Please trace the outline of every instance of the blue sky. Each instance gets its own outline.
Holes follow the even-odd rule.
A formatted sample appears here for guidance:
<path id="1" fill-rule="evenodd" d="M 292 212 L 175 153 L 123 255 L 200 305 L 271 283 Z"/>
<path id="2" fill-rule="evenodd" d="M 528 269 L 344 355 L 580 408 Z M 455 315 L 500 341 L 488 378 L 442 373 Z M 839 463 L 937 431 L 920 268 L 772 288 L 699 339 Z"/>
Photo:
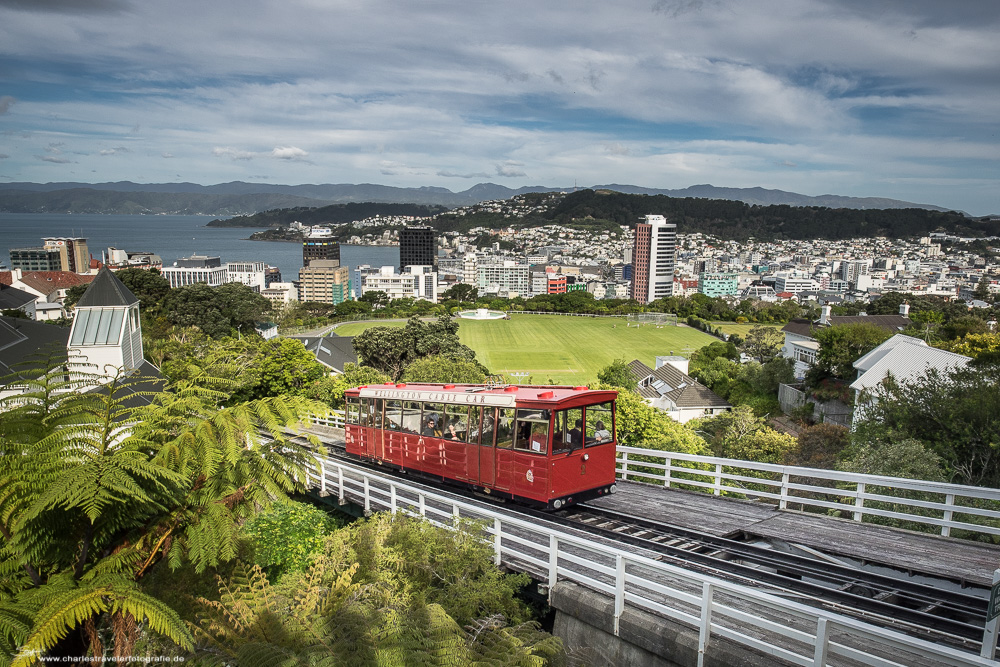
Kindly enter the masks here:
<path id="1" fill-rule="evenodd" d="M 375 183 L 463 190 L 483 180 L 509 185 L 568 186 L 619 183 L 671 189 L 706 183 L 729 187 L 768 187 L 815 195 L 881 196 L 960 209 L 977 215 L 1000 212 L 1000 4 L 994 0 L 760 0 L 752 3 L 721 0 L 526 1 L 252 0 L 0 0 L 0 181 L 162 182 Z"/>

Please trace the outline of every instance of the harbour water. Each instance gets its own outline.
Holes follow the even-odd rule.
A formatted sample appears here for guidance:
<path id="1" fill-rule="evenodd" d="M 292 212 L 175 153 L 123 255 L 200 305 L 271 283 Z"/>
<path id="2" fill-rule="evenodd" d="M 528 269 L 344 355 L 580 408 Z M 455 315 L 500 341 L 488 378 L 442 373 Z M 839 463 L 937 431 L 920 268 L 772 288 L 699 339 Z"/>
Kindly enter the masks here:
<path id="1" fill-rule="evenodd" d="M 246 239 L 255 229 L 205 227 L 213 218 L 209 216 L 163 215 L 118 215 L 22 214 L 0 213 L 0 264 L 10 267 L 9 248 L 40 247 L 44 236 L 79 236 L 87 239 L 89 252 L 98 259 L 109 246 L 128 251 L 148 251 L 160 255 L 167 267 L 179 258 L 195 254 L 220 256 L 223 261 L 262 261 L 280 269 L 284 280 L 296 280 L 302 263 L 302 248 L 300 243 L 252 241 Z M 398 265 L 399 257 L 398 246 L 359 246 L 343 245 L 341 249 L 341 264 L 352 268 L 366 263 L 373 266 Z"/>

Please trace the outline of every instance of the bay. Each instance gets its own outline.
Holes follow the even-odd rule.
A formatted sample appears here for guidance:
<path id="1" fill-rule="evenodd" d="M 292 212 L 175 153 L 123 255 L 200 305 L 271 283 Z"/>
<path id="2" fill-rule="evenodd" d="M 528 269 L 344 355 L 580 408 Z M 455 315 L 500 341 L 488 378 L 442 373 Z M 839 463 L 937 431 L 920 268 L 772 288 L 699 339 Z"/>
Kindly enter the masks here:
<path id="1" fill-rule="evenodd" d="M 43 236 L 79 236 L 87 239 L 89 253 L 97 260 L 109 246 L 132 252 L 147 251 L 160 255 L 165 266 L 170 266 L 179 258 L 197 254 L 221 257 L 222 261 L 261 261 L 279 268 L 284 281 L 296 280 L 302 264 L 302 247 L 300 243 L 255 241 L 246 240 L 254 229 L 205 227 L 214 217 L 208 216 L 173 215 L 27 214 L 0 213 L 0 264 L 10 267 L 9 248 L 41 247 Z M 341 264 L 352 268 L 366 264 L 374 266 L 399 265 L 399 246 L 363 246 L 341 245 Z"/>

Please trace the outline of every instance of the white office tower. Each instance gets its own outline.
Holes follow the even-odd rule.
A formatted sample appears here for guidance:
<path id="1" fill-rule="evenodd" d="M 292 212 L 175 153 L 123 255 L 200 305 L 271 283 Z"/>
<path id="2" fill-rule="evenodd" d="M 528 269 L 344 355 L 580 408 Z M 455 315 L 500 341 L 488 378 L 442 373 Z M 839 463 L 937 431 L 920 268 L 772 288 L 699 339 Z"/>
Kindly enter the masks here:
<path id="1" fill-rule="evenodd" d="M 663 215 L 646 215 L 644 222 L 637 224 L 634 241 L 632 298 L 642 303 L 648 303 L 660 298 L 672 296 L 676 255 L 676 224 L 668 223 Z"/>

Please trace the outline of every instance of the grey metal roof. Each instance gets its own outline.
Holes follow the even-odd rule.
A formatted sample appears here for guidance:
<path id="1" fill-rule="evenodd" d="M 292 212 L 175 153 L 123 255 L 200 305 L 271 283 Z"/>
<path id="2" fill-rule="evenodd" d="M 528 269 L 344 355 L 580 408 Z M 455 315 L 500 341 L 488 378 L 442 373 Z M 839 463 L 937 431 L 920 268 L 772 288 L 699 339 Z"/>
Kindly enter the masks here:
<path id="1" fill-rule="evenodd" d="M 38 297 L 27 292 L 11 286 L 0 284 L 0 310 L 13 309 L 19 309 L 26 304 L 35 301 Z"/>
<path id="2" fill-rule="evenodd" d="M 932 368 L 942 371 L 963 367 L 970 362 L 972 358 L 924 345 L 919 339 L 911 339 L 907 341 L 891 340 L 882 344 L 893 343 L 862 375 L 850 385 L 850 389 L 861 390 L 869 389 L 877 386 L 890 376 L 899 383 L 919 377 Z M 874 358 L 879 355 L 873 355 L 869 358 Z"/>
<path id="3" fill-rule="evenodd" d="M 77 308 L 86 307 L 130 306 L 139 302 L 138 298 L 117 278 L 111 270 L 106 267 L 102 267 L 87 289 L 76 304 Z"/>
<path id="4" fill-rule="evenodd" d="M 671 365 L 665 364 L 655 369 L 650 368 L 638 360 L 633 360 L 626 365 L 638 385 L 639 394 L 645 398 L 654 399 L 664 396 L 679 408 L 705 408 L 732 407 L 729 403 L 706 387 Z"/>
<path id="5" fill-rule="evenodd" d="M 333 336 L 323 337 L 296 337 L 310 351 L 316 356 L 317 361 L 337 372 L 343 372 L 344 366 L 348 363 L 358 363 L 358 358 L 353 346 L 353 337 Z"/>
<path id="6" fill-rule="evenodd" d="M 49 353 L 65 359 L 70 328 L 23 319 L 0 316 L 0 387 L 17 380 L 9 376 L 15 372 L 35 370 L 45 365 L 44 356 Z"/>

